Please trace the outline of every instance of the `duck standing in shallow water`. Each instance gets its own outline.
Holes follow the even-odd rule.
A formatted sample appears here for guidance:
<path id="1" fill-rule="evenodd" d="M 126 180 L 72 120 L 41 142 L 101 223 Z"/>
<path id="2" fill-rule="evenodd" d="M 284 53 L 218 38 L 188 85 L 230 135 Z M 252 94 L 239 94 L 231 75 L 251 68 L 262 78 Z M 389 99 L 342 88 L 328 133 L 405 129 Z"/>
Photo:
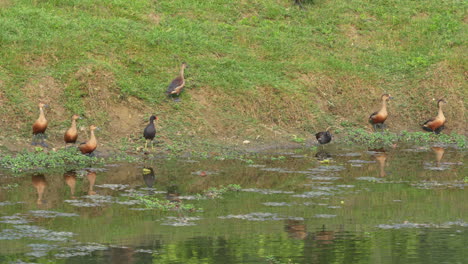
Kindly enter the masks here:
<path id="1" fill-rule="evenodd" d="M 78 134 L 76 122 L 77 119 L 80 119 L 80 116 L 75 114 L 75 115 L 72 116 L 72 120 L 71 127 L 65 132 L 64 137 L 65 144 L 75 144 L 77 140 L 78 136 Z"/>
<path id="2" fill-rule="evenodd" d="M 445 100 L 441 99 L 437 101 L 438 109 L 438 115 L 435 117 L 426 121 L 422 126 L 423 129 L 430 132 L 434 132 L 436 134 L 440 134 L 441 131 L 445 128 L 444 125 L 446 121 L 446 119 L 443 113 L 442 106 L 443 105 L 447 103 Z"/>
<path id="3" fill-rule="evenodd" d="M 383 94 L 381 97 L 382 102 L 382 106 L 380 110 L 375 112 L 371 114 L 369 118 L 369 122 L 373 125 L 374 131 L 376 131 L 378 127 L 379 128 L 383 130 L 385 127 L 384 123 L 386 120 L 388 116 L 387 106 L 387 102 L 391 99 L 393 99 L 390 94 Z"/>
<path id="4" fill-rule="evenodd" d="M 330 130 L 331 127 L 328 127 L 325 132 L 319 132 L 315 134 L 317 140 L 321 145 L 329 143 L 332 139 L 332 135 L 329 130 Z"/>
<path id="5" fill-rule="evenodd" d="M 184 70 L 189 66 L 185 63 L 186 62 L 182 63 L 180 71 L 179 76 L 172 80 L 167 89 L 166 93 L 169 97 L 173 96 L 177 97 L 173 100 L 179 102 L 180 101 L 179 96 L 179 95 L 182 91 L 185 85 Z"/>
<path id="6" fill-rule="evenodd" d="M 36 145 L 38 144 L 38 139 L 41 139 L 41 143 L 39 143 L 41 145 L 47 148 L 47 144 L 44 142 L 45 138 L 45 132 L 47 128 L 48 124 L 48 122 L 46 118 L 45 119 L 44 108 L 48 106 L 42 103 L 39 103 L 39 116 L 37 120 L 34 123 L 32 127 L 33 131 L 33 136 L 32 145 Z"/>
<path id="7" fill-rule="evenodd" d="M 145 128 L 143 132 L 143 135 L 146 140 L 145 145 L 145 149 L 147 149 L 148 141 L 148 139 L 151 143 L 152 150 L 153 148 L 153 141 L 155 137 L 156 133 L 156 129 L 155 127 L 154 120 L 158 120 L 158 118 L 156 116 L 152 115 L 149 120 L 149 123 Z"/>
<path id="8" fill-rule="evenodd" d="M 90 129 L 90 136 L 88 141 L 84 143 L 80 144 L 80 146 L 78 147 L 82 154 L 86 154 L 91 155 L 97 147 L 97 141 L 94 132 L 97 128 L 96 126 L 92 125 L 91 125 L 89 129 Z"/>

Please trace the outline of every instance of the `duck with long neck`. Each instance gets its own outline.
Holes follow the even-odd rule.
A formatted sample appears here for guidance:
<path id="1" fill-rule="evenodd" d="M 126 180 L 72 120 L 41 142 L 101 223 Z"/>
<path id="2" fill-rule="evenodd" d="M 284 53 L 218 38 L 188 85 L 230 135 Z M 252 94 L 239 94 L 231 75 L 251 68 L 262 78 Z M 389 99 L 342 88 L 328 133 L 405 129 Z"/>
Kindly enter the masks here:
<path id="1" fill-rule="evenodd" d="M 38 143 L 38 139 L 42 140 L 39 144 L 47 148 L 47 144 L 44 142 L 45 138 L 45 132 L 47 128 L 48 124 L 48 122 L 46 118 L 45 119 L 44 107 L 48 106 L 42 103 L 39 103 L 39 116 L 37 120 L 34 123 L 32 127 L 33 131 L 33 136 L 32 145 L 37 145 Z"/>
<path id="2" fill-rule="evenodd" d="M 431 119 L 427 120 L 422 126 L 423 129 L 430 132 L 435 132 L 433 133 L 438 134 L 445 128 L 444 125 L 446 121 L 442 108 L 443 105 L 446 104 L 446 100 L 441 99 L 437 101 L 438 107 L 438 113 L 436 117 Z"/>
<path id="3" fill-rule="evenodd" d="M 388 117 L 387 104 L 388 100 L 393 99 L 390 94 L 383 94 L 381 97 L 382 102 L 382 106 L 380 110 L 371 114 L 369 118 L 369 121 L 373 126 L 375 132 L 378 128 L 382 129 L 386 129 L 384 123 Z"/>
<path id="4" fill-rule="evenodd" d="M 71 127 L 68 129 L 64 135 L 64 138 L 65 144 L 70 144 L 68 143 L 74 144 L 76 143 L 78 136 L 78 134 L 76 120 L 80 118 L 81 117 L 75 114 L 72 117 Z"/>
<path id="5" fill-rule="evenodd" d="M 86 154 L 91 155 L 97 147 L 97 139 L 96 139 L 94 131 L 98 128 L 92 124 L 89 129 L 90 129 L 90 135 L 89 139 L 86 143 L 82 143 L 79 147 L 79 151 L 80 150 L 82 154 Z"/>
<path id="6" fill-rule="evenodd" d="M 180 71 L 179 76 L 174 79 L 173 80 L 168 87 L 166 93 L 169 97 L 174 95 L 177 96 L 177 98 L 174 100 L 177 101 L 180 99 L 178 97 L 180 93 L 181 93 L 185 85 L 184 70 L 189 67 L 188 66 L 185 62 L 183 63 L 182 63 Z"/>

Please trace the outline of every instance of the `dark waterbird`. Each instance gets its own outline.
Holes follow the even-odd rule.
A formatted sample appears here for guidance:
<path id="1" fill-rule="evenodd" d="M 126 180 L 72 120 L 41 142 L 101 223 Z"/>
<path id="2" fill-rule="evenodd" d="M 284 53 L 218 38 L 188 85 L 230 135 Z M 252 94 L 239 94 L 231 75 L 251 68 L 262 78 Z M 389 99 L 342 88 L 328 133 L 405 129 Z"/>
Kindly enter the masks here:
<path id="1" fill-rule="evenodd" d="M 332 139 L 332 135 L 329 130 L 332 128 L 330 127 L 328 127 L 325 132 L 319 132 L 315 134 L 317 140 L 321 145 L 329 143 Z"/>
<path id="2" fill-rule="evenodd" d="M 156 129 L 155 127 L 154 120 L 159 120 L 157 119 L 159 118 L 154 115 L 152 115 L 149 120 L 149 123 L 145 128 L 143 132 L 143 135 L 146 141 L 145 144 L 145 149 L 147 149 L 148 141 L 150 141 L 152 149 L 153 149 L 153 141 L 155 137 L 156 133 Z"/>
<path id="3" fill-rule="evenodd" d="M 172 81 L 169 85 L 167 89 L 166 93 L 169 97 L 176 96 L 175 101 L 179 101 L 180 100 L 178 96 L 179 96 L 183 89 L 185 85 L 184 70 L 189 66 L 185 63 L 186 62 L 182 63 L 179 75 L 174 79 Z"/>
<path id="4" fill-rule="evenodd" d="M 441 99 L 437 101 L 438 109 L 438 115 L 435 117 L 428 120 L 424 123 L 422 124 L 422 128 L 426 131 L 433 132 L 436 134 L 440 134 L 441 131 L 445 128 L 444 125 L 446 121 L 446 119 L 443 113 L 442 106 L 443 105 L 447 103 L 445 100 Z"/>
<path id="5" fill-rule="evenodd" d="M 44 108 L 49 106 L 45 105 L 47 104 L 39 103 L 39 116 L 37 120 L 34 123 L 32 127 L 33 133 L 32 145 L 37 145 L 38 143 L 38 139 L 42 140 L 39 144 L 47 148 L 47 144 L 44 142 L 45 138 L 45 132 L 47 128 L 48 124 L 48 122 L 46 118 L 45 119 Z"/>
<path id="6" fill-rule="evenodd" d="M 385 129 L 385 125 L 384 123 L 386 120 L 388 116 L 387 106 L 387 102 L 394 98 L 389 94 L 383 94 L 381 97 L 382 105 L 381 109 L 371 114 L 369 118 L 369 121 L 373 126 L 375 132 L 378 128 L 382 129 Z"/>

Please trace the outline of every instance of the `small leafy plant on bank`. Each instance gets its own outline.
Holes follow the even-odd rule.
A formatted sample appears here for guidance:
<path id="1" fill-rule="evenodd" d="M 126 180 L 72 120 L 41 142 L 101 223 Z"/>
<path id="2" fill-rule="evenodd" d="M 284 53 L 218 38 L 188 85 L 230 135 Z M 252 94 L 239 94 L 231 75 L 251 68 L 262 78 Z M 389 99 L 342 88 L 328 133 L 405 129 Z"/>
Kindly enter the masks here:
<path id="1" fill-rule="evenodd" d="M 83 167 L 102 163 L 102 159 L 83 155 L 75 148 L 60 149 L 56 151 L 43 152 L 42 148 L 38 148 L 33 152 L 23 152 L 16 155 L 6 155 L 0 159 L 0 166 L 11 170 L 14 172 L 21 172 L 40 168 L 44 168 L 75 167 Z"/>
<path id="2" fill-rule="evenodd" d="M 437 135 L 433 133 L 421 132 L 411 132 L 403 131 L 399 134 L 386 131 L 373 133 L 362 129 L 353 129 L 347 131 L 344 136 L 344 142 L 351 144 L 360 144 L 372 146 L 388 146 L 400 143 L 405 143 L 421 145 L 422 144 L 454 144 L 461 149 L 466 148 L 467 144 L 466 137 L 455 133 L 449 134 L 441 134 Z"/>
<path id="3" fill-rule="evenodd" d="M 159 199 L 159 198 L 152 196 L 144 196 L 142 197 L 134 197 L 144 203 L 142 204 L 148 208 L 155 209 L 163 211 L 171 211 L 180 210 L 190 212 L 196 211 L 197 209 L 194 205 L 190 204 L 186 204 L 179 202 L 172 202 L 168 200 Z"/>
<path id="4" fill-rule="evenodd" d="M 212 187 L 204 191 L 203 194 L 198 194 L 197 196 L 200 198 L 205 197 L 214 199 L 215 198 L 219 198 L 224 194 L 228 192 L 236 192 L 241 190 L 241 186 L 237 184 L 230 184 L 226 186 L 222 186 L 218 188 L 214 187 Z"/>

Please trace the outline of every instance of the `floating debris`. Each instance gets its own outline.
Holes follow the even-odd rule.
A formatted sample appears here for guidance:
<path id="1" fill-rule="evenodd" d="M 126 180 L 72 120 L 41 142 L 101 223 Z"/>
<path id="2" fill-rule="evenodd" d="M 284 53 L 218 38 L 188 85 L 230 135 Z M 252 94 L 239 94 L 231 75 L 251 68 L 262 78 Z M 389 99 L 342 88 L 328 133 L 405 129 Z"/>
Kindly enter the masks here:
<path id="1" fill-rule="evenodd" d="M 317 197 L 333 195 L 333 194 L 328 192 L 322 191 L 312 191 L 310 192 L 306 192 L 302 194 L 291 195 L 293 196 L 292 197 L 309 198 L 313 198 Z"/>
<path id="2" fill-rule="evenodd" d="M 178 226 L 192 226 L 197 225 L 193 222 L 190 221 L 196 221 L 202 219 L 198 217 L 166 217 L 167 221 L 161 224 L 161 225 Z"/>
<path id="3" fill-rule="evenodd" d="M 377 226 L 378 228 L 385 229 L 391 229 L 412 228 L 450 228 L 451 226 L 455 226 L 468 227 L 468 223 L 465 222 L 461 220 L 457 221 L 451 222 L 447 222 L 440 224 L 425 223 L 423 224 L 417 223 L 413 223 L 406 221 L 404 223 L 398 224 L 381 224 Z"/>
<path id="4" fill-rule="evenodd" d="M 133 252 L 141 253 L 145 253 L 152 254 L 157 253 L 159 252 L 155 250 L 143 249 L 137 249 Z"/>
<path id="5" fill-rule="evenodd" d="M 25 225 L 17 225 L 12 229 L 5 229 L 0 232 L 0 240 L 12 240 L 25 238 L 29 238 L 45 240 L 50 241 L 66 241 L 70 239 L 74 234 L 70 232 L 58 232 L 45 229 L 37 226 Z"/>
<path id="6" fill-rule="evenodd" d="M 281 202 L 264 202 L 266 203 L 262 203 L 263 205 L 276 207 L 287 206 L 292 206 L 292 204 L 291 203 Z"/>
<path id="7" fill-rule="evenodd" d="M 193 175 L 203 176 L 212 175 L 219 174 L 218 172 L 212 171 L 198 171 L 190 173 Z"/>
<path id="8" fill-rule="evenodd" d="M 318 214 L 314 215 L 314 217 L 319 218 L 331 218 L 336 217 L 336 215 L 328 214 Z"/>
<path id="9" fill-rule="evenodd" d="M 0 206 L 12 205 L 19 204 L 23 204 L 26 202 L 12 202 L 7 201 L 3 202 L 0 202 Z"/>
<path id="10" fill-rule="evenodd" d="M 268 213 L 254 212 L 256 213 L 252 213 L 243 215 L 233 215 L 221 216 L 217 218 L 224 219 L 239 219 L 253 221 L 267 221 L 276 220 L 274 221 L 283 220 L 294 220 L 301 221 L 305 220 L 301 217 L 278 216 L 277 214 L 273 213 Z"/>
<path id="11" fill-rule="evenodd" d="M 268 189 L 262 189 L 252 188 L 248 188 L 246 189 L 241 189 L 241 191 L 248 192 L 254 192 L 264 194 L 292 194 L 295 192 L 291 191 L 274 190 Z"/>
<path id="12" fill-rule="evenodd" d="M 128 188 L 131 186 L 124 184 L 102 184 L 100 185 L 95 185 L 95 187 L 111 189 L 112 190 L 123 190 Z"/>
<path id="13" fill-rule="evenodd" d="M 248 167 L 259 168 L 263 168 L 267 166 L 265 165 L 256 164 L 252 164 L 247 166 Z"/>
<path id="14" fill-rule="evenodd" d="M 36 217 L 50 218 L 61 217 L 72 217 L 79 216 L 78 214 L 72 213 L 64 213 L 52 211 L 40 210 L 36 210 L 34 211 L 29 211 L 30 214 Z"/>
<path id="15" fill-rule="evenodd" d="M 58 253 L 54 255 L 55 257 L 60 258 L 68 258 L 78 256 L 83 256 L 90 255 L 92 252 L 100 250 L 107 250 L 108 248 L 109 247 L 96 243 L 91 243 L 87 244 L 74 246 L 70 248 L 63 248 L 64 253 Z"/>
<path id="16" fill-rule="evenodd" d="M 370 177 L 359 177 L 355 179 L 360 180 L 362 180 L 372 182 L 384 182 L 384 180 L 380 178 Z"/>
<path id="17" fill-rule="evenodd" d="M 377 161 L 373 161 L 359 160 L 348 160 L 349 163 L 353 163 L 364 164 L 370 163 L 374 163 Z"/>

